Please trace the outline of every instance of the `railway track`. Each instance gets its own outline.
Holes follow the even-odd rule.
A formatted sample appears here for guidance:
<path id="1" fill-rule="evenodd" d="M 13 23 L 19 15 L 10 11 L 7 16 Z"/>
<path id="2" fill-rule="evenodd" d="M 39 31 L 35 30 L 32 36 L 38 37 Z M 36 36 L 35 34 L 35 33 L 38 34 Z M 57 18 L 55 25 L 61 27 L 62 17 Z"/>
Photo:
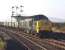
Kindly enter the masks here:
<path id="1" fill-rule="evenodd" d="M 43 46 L 46 46 L 46 48 L 48 48 L 47 46 L 50 46 L 51 45 L 51 48 L 48 49 L 52 50 L 53 47 L 56 48 L 57 50 L 60 50 L 61 49 L 61 50 L 65 50 L 65 45 L 64 45 L 65 43 L 64 42 L 58 41 L 57 40 L 54 40 L 52 39 L 50 40 L 50 39 L 43 39 L 44 40 L 35 37 L 37 37 L 25 36 L 26 38 L 29 38 L 31 40 L 32 39 L 34 41 Z M 21 37 L 21 34 L 20 34 Z M 48 45 L 46 46 L 46 45 Z M 36 38 L 36 39 L 35 38 Z M 37 39 L 37 40 L 36 40 Z M 37 41 L 38 41 L 38 42 Z"/>
<path id="2" fill-rule="evenodd" d="M 41 41 L 41 46 L 43 42 L 44 44 L 45 42 L 56 47 L 57 48 L 58 47 L 60 49 L 64 49 L 65 50 L 65 40 L 60 40 L 48 39 L 43 39 L 43 40 L 35 36 L 30 35 L 30 37 L 28 34 L 24 33 L 25 35 L 25 37 L 32 39 L 34 39 L 33 38 L 38 40 Z M 21 33 L 19 33 L 20 35 L 21 37 Z M 35 41 L 35 42 L 36 42 L 37 41 Z M 34 40 L 33 40 L 33 41 L 34 41 Z"/>
<path id="3" fill-rule="evenodd" d="M 30 41 L 31 40 L 31 41 L 35 41 L 33 43 L 35 43 L 36 45 L 38 44 L 38 46 L 42 46 L 41 48 L 43 48 L 44 47 L 45 49 L 44 50 L 65 50 L 65 45 L 64 45 L 65 43 L 61 41 L 53 40 L 53 39 L 50 40 L 50 39 L 40 39 L 40 38 L 22 32 L 13 31 L 13 30 L 7 30 L 7 32 L 9 32 L 9 33 L 13 33 L 13 35 L 12 35 L 14 37 L 16 35 L 17 38 L 21 39 L 22 37 Z M 21 41 L 17 39 L 18 41 L 20 41 L 21 44 Z M 30 43 L 29 45 L 27 44 L 28 46 L 31 45 Z M 32 46 L 28 48 L 31 48 Z M 31 49 L 28 49 L 31 50 Z M 24 40 L 25 41 L 25 40 Z M 29 42 L 28 43 L 29 43 Z M 36 43 L 37 43 L 37 44 Z M 26 46 L 26 45 L 25 45 Z M 43 50 L 43 49 L 42 50 Z"/>
<path id="4" fill-rule="evenodd" d="M 10 31 L 11 30 L 6 30 L 8 31 L 4 31 L 10 36 L 12 36 L 12 38 L 14 38 L 20 42 L 22 44 L 28 48 L 28 50 L 47 50 L 47 49 L 36 43 L 30 40 L 25 38 L 26 37 L 21 37 L 16 34 L 15 33 Z"/>

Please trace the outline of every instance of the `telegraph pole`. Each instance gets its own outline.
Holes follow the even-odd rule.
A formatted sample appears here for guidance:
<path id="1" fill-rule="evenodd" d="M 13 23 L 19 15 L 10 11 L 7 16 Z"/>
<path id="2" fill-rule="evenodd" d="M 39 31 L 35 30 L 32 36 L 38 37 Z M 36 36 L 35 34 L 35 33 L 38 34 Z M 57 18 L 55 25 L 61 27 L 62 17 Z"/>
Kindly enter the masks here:
<path id="1" fill-rule="evenodd" d="M 12 26 L 12 18 L 14 15 L 14 10 L 13 12 L 14 6 L 12 6 L 12 11 L 11 22 L 11 28 Z"/>
<path id="2" fill-rule="evenodd" d="M 17 11 L 19 8 L 20 7 L 16 6 L 16 14 L 18 25 L 18 30 L 19 28 L 19 20 L 18 15 L 19 15 Z"/>
<path id="3" fill-rule="evenodd" d="M 12 25 L 12 17 L 14 17 L 14 13 L 15 13 L 15 16 L 17 20 L 18 24 L 18 27 L 19 29 L 20 21 L 21 14 L 23 12 L 22 7 L 24 6 L 20 5 L 20 7 L 16 6 L 15 7 L 16 11 L 15 9 L 15 12 L 13 10 L 14 10 L 14 6 L 12 6 L 12 10 L 11 22 L 11 27 Z M 20 13 L 18 13 L 18 11 L 19 9 L 20 11 L 19 10 Z"/>
<path id="4" fill-rule="evenodd" d="M 22 14 L 18 14 L 17 18 L 18 24 L 18 29 L 20 25 L 20 20 L 19 20 L 21 16 L 21 15 Z M 21 13 L 23 12 L 22 7 L 24 6 L 20 5 L 20 9 L 21 7 L 20 12 Z"/>

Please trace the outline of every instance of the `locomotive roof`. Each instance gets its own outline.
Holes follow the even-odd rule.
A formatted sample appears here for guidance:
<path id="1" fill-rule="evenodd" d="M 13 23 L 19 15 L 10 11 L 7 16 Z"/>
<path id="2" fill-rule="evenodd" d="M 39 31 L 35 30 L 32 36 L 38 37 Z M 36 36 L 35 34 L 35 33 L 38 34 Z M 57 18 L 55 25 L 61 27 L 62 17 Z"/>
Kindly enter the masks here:
<path id="1" fill-rule="evenodd" d="M 46 17 L 48 16 L 42 15 L 35 15 L 33 16 L 35 20 L 42 20 L 40 19 L 46 20 L 50 20 Z"/>
<path id="2" fill-rule="evenodd" d="M 46 20 L 50 20 L 46 17 L 48 16 L 43 15 L 39 15 L 27 16 L 22 16 L 18 15 L 20 16 L 12 16 L 17 19 L 18 18 L 22 19 L 21 20 L 25 19 L 34 18 L 34 20 L 40 20 L 41 19 Z"/>

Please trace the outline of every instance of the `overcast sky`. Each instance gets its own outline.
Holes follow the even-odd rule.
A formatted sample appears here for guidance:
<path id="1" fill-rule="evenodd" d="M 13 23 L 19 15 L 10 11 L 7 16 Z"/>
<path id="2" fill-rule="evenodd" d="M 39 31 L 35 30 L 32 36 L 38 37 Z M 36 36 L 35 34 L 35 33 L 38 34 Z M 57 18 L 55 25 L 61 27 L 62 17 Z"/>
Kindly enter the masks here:
<path id="1" fill-rule="evenodd" d="M 51 21 L 58 22 L 65 22 L 65 0 L 0 0 L 0 21 L 7 21 L 5 20 L 10 21 L 11 13 L 11 7 L 14 6 L 18 6 L 23 5 L 24 7 L 23 6 L 23 11 L 22 15 L 30 15 L 43 14 L 47 16 Z"/>

